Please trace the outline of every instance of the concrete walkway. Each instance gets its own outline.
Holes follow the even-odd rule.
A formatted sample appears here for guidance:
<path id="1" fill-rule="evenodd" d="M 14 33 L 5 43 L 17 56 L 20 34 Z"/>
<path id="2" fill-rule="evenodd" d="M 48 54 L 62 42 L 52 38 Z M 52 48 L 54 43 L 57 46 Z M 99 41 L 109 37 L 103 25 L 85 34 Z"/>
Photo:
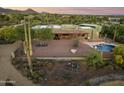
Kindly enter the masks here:
<path id="1" fill-rule="evenodd" d="M 25 78 L 27 77 L 23 77 L 19 71 L 17 71 L 11 63 L 11 53 L 18 48 L 21 43 L 20 41 L 17 42 L 11 45 L 0 45 L 0 85 L 5 85 L 5 83 L 4 83 L 8 77 L 14 84 L 14 85 L 21 86 L 27 86 L 27 85 L 31 86 L 35 85 L 29 80 Z"/>

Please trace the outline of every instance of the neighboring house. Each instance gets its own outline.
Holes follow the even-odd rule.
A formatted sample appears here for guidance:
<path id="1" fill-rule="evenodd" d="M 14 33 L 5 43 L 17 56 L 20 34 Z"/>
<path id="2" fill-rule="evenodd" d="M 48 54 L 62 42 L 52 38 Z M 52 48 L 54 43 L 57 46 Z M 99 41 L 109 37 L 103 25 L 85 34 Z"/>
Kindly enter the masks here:
<path id="1" fill-rule="evenodd" d="M 120 18 L 116 17 L 109 17 L 109 22 L 112 24 L 120 24 Z"/>
<path id="2" fill-rule="evenodd" d="M 50 26 L 46 25 L 40 25 L 32 27 L 32 29 L 36 29 L 49 28 L 53 29 L 53 33 L 55 34 L 55 39 L 72 39 L 78 37 L 78 38 L 87 39 L 99 39 L 99 33 L 101 30 L 101 26 L 100 25 L 90 24 L 84 24 L 76 25 L 68 24 L 65 24 L 61 25 L 48 25 Z"/>

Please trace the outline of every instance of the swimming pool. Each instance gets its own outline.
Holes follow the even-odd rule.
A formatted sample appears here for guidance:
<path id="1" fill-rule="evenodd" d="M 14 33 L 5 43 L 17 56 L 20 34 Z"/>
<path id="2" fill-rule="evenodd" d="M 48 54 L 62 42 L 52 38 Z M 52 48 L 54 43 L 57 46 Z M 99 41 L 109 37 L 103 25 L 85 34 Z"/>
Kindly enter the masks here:
<path id="1" fill-rule="evenodd" d="M 92 46 L 97 50 L 103 52 L 112 52 L 113 48 L 115 48 L 115 45 L 113 44 L 109 44 L 103 43 L 105 44 L 100 44 Z"/>

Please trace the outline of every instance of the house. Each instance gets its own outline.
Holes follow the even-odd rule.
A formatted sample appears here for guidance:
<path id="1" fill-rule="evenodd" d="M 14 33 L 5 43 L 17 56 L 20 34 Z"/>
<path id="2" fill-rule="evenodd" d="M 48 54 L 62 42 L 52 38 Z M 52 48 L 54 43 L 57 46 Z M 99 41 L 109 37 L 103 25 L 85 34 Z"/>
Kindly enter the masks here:
<path id="1" fill-rule="evenodd" d="M 92 24 L 82 24 L 78 25 L 68 24 L 64 24 L 62 25 L 40 25 L 32 27 L 32 29 L 38 29 L 47 28 L 51 28 L 53 33 L 55 34 L 55 39 L 73 39 L 77 37 L 79 38 L 86 39 L 99 39 L 99 34 L 101 30 L 101 26 L 100 25 Z"/>
<path id="2" fill-rule="evenodd" d="M 116 17 L 109 17 L 109 22 L 112 24 L 120 24 L 120 18 Z"/>

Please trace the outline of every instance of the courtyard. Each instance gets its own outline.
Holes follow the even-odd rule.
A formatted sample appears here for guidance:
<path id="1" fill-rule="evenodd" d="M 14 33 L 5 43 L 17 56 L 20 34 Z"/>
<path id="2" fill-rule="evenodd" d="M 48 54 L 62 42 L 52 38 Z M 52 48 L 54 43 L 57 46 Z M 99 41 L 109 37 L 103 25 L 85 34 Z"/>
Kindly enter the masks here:
<path id="1" fill-rule="evenodd" d="M 79 44 L 77 48 L 76 47 L 77 51 L 76 53 L 72 53 L 71 50 L 72 48 L 73 50 L 73 45 L 74 41 L 72 40 L 52 40 L 48 42 L 48 46 L 44 47 L 40 46 L 42 47 L 37 47 L 36 44 L 37 44 L 41 41 L 38 41 L 34 43 L 33 44 L 33 56 L 36 57 L 81 57 L 86 56 L 91 50 L 92 52 L 92 48 L 86 44 L 83 44 L 85 43 L 79 41 Z"/>
<path id="2" fill-rule="evenodd" d="M 73 47 L 74 41 L 75 40 L 51 40 L 46 43 L 49 45 L 45 46 L 36 46 L 39 45 L 41 41 L 35 40 L 34 42 L 33 40 L 32 46 L 32 50 L 33 54 L 32 57 L 38 57 L 42 58 L 45 57 L 50 58 L 48 57 L 59 58 L 67 58 L 82 57 L 87 56 L 89 52 L 90 52 L 94 49 L 92 48 L 88 45 L 80 41 L 79 42 L 78 46 L 75 48 Z M 15 53 L 16 53 L 16 57 L 25 56 L 24 54 L 24 50 L 23 50 L 22 46 L 18 48 Z M 74 53 L 70 50 L 72 49 L 76 49 L 76 52 Z"/>

